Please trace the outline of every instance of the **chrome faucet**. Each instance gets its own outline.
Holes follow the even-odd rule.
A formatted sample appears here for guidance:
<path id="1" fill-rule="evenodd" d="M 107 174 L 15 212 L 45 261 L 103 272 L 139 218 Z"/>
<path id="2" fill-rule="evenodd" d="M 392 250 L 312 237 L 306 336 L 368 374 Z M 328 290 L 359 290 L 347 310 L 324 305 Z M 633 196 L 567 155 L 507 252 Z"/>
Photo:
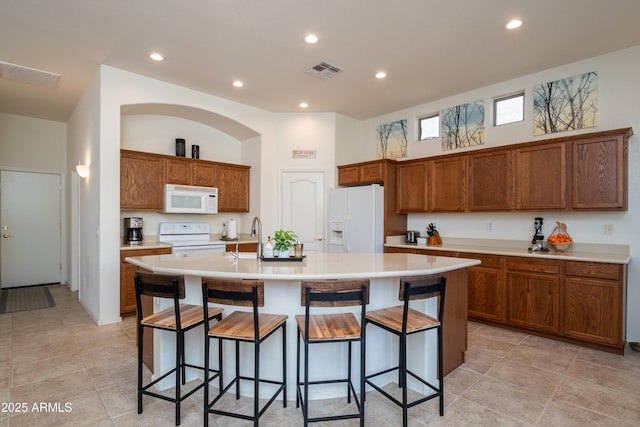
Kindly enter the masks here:
<path id="1" fill-rule="evenodd" d="M 262 226 L 261 221 L 258 216 L 254 217 L 254 218 L 252 222 L 251 231 L 251 236 L 256 236 L 256 223 L 257 225 L 257 234 L 258 240 L 257 253 L 257 257 L 259 260 L 262 256 Z"/>

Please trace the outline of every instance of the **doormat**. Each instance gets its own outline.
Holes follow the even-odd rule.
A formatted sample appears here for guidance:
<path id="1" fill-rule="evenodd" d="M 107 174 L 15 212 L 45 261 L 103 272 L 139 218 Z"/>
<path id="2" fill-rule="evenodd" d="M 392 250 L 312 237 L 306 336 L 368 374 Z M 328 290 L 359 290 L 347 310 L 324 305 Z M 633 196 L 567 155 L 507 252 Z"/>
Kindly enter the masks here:
<path id="1" fill-rule="evenodd" d="M 0 314 L 11 313 L 21 311 L 34 310 L 55 307 L 55 302 L 48 288 L 40 286 L 34 287 L 28 287 L 2 290 L 0 293 Z"/>

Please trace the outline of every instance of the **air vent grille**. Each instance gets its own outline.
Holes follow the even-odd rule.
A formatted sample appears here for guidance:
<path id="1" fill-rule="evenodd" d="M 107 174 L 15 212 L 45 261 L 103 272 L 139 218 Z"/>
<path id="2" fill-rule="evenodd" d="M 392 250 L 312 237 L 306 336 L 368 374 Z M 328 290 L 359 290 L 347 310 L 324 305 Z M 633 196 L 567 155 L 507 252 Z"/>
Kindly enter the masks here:
<path id="1" fill-rule="evenodd" d="M 340 67 L 330 64 L 326 62 L 322 62 L 318 64 L 305 70 L 307 73 L 321 79 L 326 79 L 331 77 L 342 71 Z"/>
<path id="2" fill-rule="evenodd" d="M 55 73 L 44 71 L 9 63 L 0 61 L 0 78 L 17 81 L 19 82 L 32 84 L 52 89 L 56 87 L 59 79 L 60 75 Z"/>

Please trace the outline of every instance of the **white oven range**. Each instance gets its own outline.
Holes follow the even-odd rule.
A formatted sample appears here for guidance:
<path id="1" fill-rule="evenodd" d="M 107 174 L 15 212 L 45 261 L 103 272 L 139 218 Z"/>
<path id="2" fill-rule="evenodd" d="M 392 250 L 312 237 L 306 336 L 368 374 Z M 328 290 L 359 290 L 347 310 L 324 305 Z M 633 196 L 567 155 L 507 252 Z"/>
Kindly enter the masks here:
<path id="1" fill-rule="evenodd" d="M 225 252 L 226 242 L 219 240 L 211 240 L 210 235 L 210 227 L 209 223 L 201 222 L 170 222 L 166 223 L 160 223 L 160 228 L 158 238 L 158 242 L 163 243 L 172 244 L 172 254 L 180 254 L 200 252 Z"/>

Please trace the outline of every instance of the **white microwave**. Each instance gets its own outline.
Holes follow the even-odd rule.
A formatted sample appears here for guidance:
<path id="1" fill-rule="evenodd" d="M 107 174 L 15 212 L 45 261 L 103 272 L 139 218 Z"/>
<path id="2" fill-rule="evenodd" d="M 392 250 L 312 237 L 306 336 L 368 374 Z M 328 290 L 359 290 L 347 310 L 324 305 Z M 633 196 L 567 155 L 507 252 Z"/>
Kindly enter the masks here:
<path id="1" fill-rule="evenodd" d="M 218 214 L 218 188 L 169 184 L 165 184 L 164 191 L 164 213 L 183 213 L 206 214 Z"/>

